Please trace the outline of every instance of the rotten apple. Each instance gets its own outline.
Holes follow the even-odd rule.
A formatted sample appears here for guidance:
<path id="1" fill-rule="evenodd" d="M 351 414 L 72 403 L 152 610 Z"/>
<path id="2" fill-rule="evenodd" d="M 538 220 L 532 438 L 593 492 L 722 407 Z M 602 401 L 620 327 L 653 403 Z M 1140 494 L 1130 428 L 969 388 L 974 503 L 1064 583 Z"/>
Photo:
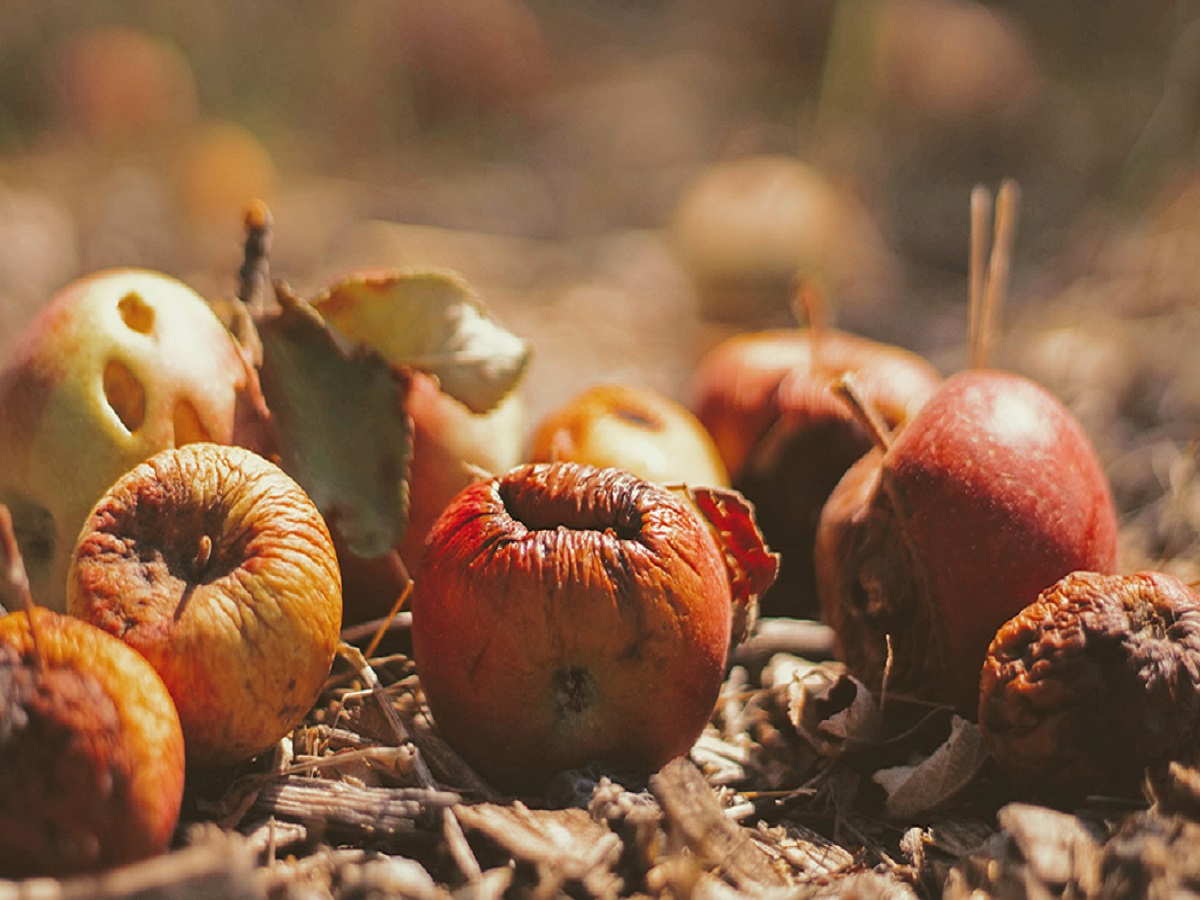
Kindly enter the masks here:
<path id="1" fill-rule="evenodd" d="M 434 525 L 412 597 L 414 658 L 434 720 L 450 744 L 499 787 L 534 789 L 562 770 L 596 762 L 652 772 L 674 757 L 686 754 L 709 720 L 722 682 L 731 635 L 732 593 L 721 549 L 698 515 L 667 489 L 622 471 L 566 462 L 523 465 L 463 490 Z"/>
<path id="2" fill-rule="evenodd" d="M 164 683 L 144 658 L 122 642 L 76 618 L 40 608 L 0 616 L 0 876 L 65 875 L 129 863 L 167 850 L 180 813 L 185 779 L 185 751 L 179 718 Z"/>
<path id="3" fill-rule="evenodd" d="M 728 486 L 728 473 L 710 434 L 688 408 L 651 388 L 617 384 L 600 384 L 590 387 L 544 417 L 532 433 L 529 457 L 532 462 L 571 461 L 597 466 L 621 468 L 644 479 L 664 483 L 716 486 Z"/>
<path id="4" fill-rule="evenodd" d="M 973 718 L 978 709 L 980 668 L 995 632 L 1060 578 L 1077 569 L 1111 573 L 1117 564 L 1118 523 L 1110 487 L 1091 441 L 1070 411 L 1047 390 L 1024 376 L 993 369 L 970 369 L 951 376 L 899 433 L 856 463 L 834 489 L 820 518 L 816 547 L 816 578 L 824 616 L 835 630 L 838 651 L 852 672 L 872 686 L 949 704 Z"/>
<path id="5" fill-rule="evenodd" d="M 120 477 L 94 506 L 80 533 L 68 580 L 68 606 L 71 613 L 124 640 L 148 659 L 164 680 L 179 710 L 190 766 L 213 768 L 258 755 L 291 731 L 312 708 L 330 671 L 341 628 L 341 580 L 330 534 L 317 508 L 297 483 L 277 466 L 245 448 L 197 442 L 158 453 Z"/>
<path id="6" fill-rule="evenodd" d="M 64 609 L 66 575 L 76 538 L 91 506 L 118 477 L 157 451 L 196 441 L 236 442 L 259 447 L 266 441 L 265 415 L 255 371 L 207 302 L 183 283 L 152 270 L 116 269 L 94 273 L 63 288 L 38 314 L 17 343 L 13 357 L 0 375 L 0 502 L 9 505 L 34 594 L 46 607 Z"/>
<path id="7" fill-rule="evenodd" d="M 915 414 L 942 381 L 935 367 L 916 353 L 835 329 L 813 327 L 802 329 L 779 329 L 737 335 L 717 345 L 701 361 L 693 377 L 689 404 L 714 440 L 728 470 L 733 486 L 755 505 L 760 526 L 769 544 L 782 555 L 779 577 L 763 601 L 764 615 L 812 616 L 817 612 L 812 549 L 821 508 L 844 472 L 873 446 L 870 431 L 836 387 L 844 375 L 852 374 L 859 392 L 891 430 L 900 428 Z"/>

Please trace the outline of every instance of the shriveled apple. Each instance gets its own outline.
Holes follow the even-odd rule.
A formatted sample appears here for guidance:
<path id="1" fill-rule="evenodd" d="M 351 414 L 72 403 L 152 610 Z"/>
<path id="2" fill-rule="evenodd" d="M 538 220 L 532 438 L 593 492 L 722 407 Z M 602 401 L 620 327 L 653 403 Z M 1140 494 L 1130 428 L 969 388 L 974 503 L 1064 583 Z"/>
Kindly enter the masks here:
<path id="1" fill-rule="evenodd" d="M 76 618 L 39 608 L 0 617 L 0 877 L 68 874 L 101 869 L 146 858 L 167 849 L 179 818 L 185 782 L 184 744 L 179 718 L 165 685 L 147 661 L 124 643 Z"/>
<path id="2" fill-rule="evenodd" d="M 184 731 L 189 766 L 210 767 L 232 763 L 261 753 L 294 728 L 313 706 L 330 670 L 341 627 L 341 580 L 331 539 L 322 516 L 304 491 L 279 467 L 244 448 L 198 442 L 157 454 L 121 476 L 97 503 L 82 528 L 67 582 L 70 612 L 120 638 L 143 654 L 160 674 L 175 701 Z"/>
<path id="3" fill-rule="evenodd" d="M 665 488 L 622 471 L 563 462 L 525 465 L 462 490 L 436 523 L 417 577 L 413 600 L 413 650 L 422 685 L 438 728 L 462 755 L 501 787 L 520 790 L 539 786 L 561 770 L 594 762 L 622 765 L 647 772 L 688 751 L 710 717 L 722 682 L 731 633 L 731 587 L 719 546 L 697 515 Z"/>
<path id="4" fill-rule="evenodd" d="M 67 568 L 76 539 L 90 508 L 118 477 L 157 451 L 196 441 L 237 442 L 261 447 L 267 439 L 256 373 L 206 301 L 184 284 L 161 273 L 133 268 L 97 272 L 65 287 L 40 312 L 22 336 L 9 363 L 0 374 L 0 501 L 10 506 L 35 597 L 47 607 L 64 609 Z"/>

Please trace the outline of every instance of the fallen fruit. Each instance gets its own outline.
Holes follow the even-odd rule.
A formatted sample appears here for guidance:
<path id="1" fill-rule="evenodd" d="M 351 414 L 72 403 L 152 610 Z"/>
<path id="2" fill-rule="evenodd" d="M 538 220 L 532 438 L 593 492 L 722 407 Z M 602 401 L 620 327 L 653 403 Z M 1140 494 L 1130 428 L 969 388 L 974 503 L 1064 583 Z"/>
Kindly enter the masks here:
<path id="1" fill-rule="evenodd" d="M 692 379 L 689 404 L 714 439 L 736 489 L 755 505 L 758 521 L 769 544 L 782 555 L 779 578 L 763 600 L 763 615 L 814 616 L 818 611 L 813 563 L 813 545 L 821 509 L 843 473 L 873 446 L 871 436 L 852 407 L 836 390 L 843 375 L 851 374 L 862 397 L 893 431 L 903 427 L 943 380 L 934 366 L 915 353 L 834 329 L 773 329 L 737 335 L 719 344 L 702 359 Z"/>
<path id="2" fill-rule="evenodd" d="M 45 607 L 64 609 L 66 576 L 76 538 L 90 508 L 118 477 L 157 451 L 195 441 L 261 445 L 265 428 L 256 374 L 207 302 L 183 283 L 155 271 L 116 269 L 96 273 L 66 286 L 43 308 L 19 340 L 12 359 L 0 375 L 0 501 L 10 507 L 33 593 Z"/>
<path id="3" fill-rule="evenodd" d="M 163 682 L 143 657 L 120 641 L 73 617 L 38 608 L 33 611 L 36 646 L 27 612 L 19 612 L 0 617 L 0 877 L 67 874 L 102 869 L 155 855 L 168 848 L 180 813 L 185 775 L 184 744 L 179 719 Z"/>
<path id="4" fill-rule="evenodd" d="M 1200 730 L 1200 595 L 1177 578 L 1161 572 L 1146 571 L 1125 575 L 1073 572 L 1054 584 L 998 631 L 983 664 L 978 721 L 986 743 L 1000 767 L 1021 787 L 1059 796 L 1110 793 L 1138 796 L 1147 768 L 1178 760 L 1192 761 Z"/>
<path id="5" fill-rule="evenodd" d="M 696 486 L 728 486 L 728 474 L 711 436 L 688 408 L 650 388 L 613 384 L 598 384 L 580 393 L 542 419 L 532 434 L 529 457 L 532 462 L 572 461 L 595 466 L 621 468 L 643 479 L 663 483 L 683 483 Z"/>
<path id="6" fill-rule="evenodd" d="M 435 721 L 450 744 L 498 786 L 521 789 L 539 786 L 561 770 L 596 762 L 632 767 L 648 773 L 689 750 L 710 718 L 723 678 L 731 631 L 731 587 L 721 552 L 700 517 L 665 488 L 625 472 L 570 463 L 528 464 L 463 490 L 435 523 L 412 597 L 414 660 Z"/>
<path id="7" fill-rule="evenodd" d="M 186 739 L 188 766 L 209 767 L 233 763 L 263 752 L 297 725 L 315 703 L 332 664 L 341 626 L 341 582 L 333 545 L 323 518 L 303 490 L 280 468 L 244 448 L 200 442 L 157 454 L 122 476 L 97 503 L 82 528 L 69 575 L 68 602 L 70 612 L 123 639 L 149 659 L 174 697 Z"/>
<path id="8" fill-rule="evenodd" d="M 977 715 L 980 666 L 996 630 L 1058 579 L 1075 570 L 1114 571 L 1117 561 L 1117 516 L 1105 473 L 1083 428 L 1059 400 L 1028 378 L 999 370 L 972 369 L 951 376 L 889 445 L 875 448 L 849 470 L 832 493 L 819 520 L 816 548 L 816 574 L 823 615 L 836 632 L 838 651 L 853 674 L 878 689 L 886 676 L 889 690 L 955 705 L 965 716 Z"/>

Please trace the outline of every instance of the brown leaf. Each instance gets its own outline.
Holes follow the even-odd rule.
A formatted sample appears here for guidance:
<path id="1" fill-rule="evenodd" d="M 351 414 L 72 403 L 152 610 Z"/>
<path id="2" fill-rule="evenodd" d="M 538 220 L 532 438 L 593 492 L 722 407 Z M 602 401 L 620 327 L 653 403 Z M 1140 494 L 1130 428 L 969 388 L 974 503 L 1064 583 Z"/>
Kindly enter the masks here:
<path id="1" fill-rule="evenodd" d="M 282 309 L 257 323 L 263 344 L 262 387 L 276 425 L 282 467 L 305 489 L 331 526 L 335 526 L 352 552 L 372 558 L 390 551 L 401 538 L 408 516 L 408 474 L 411 451 L 411 424 L 404 410 L 405 378 L 376 353 L 364 347 L 345 351 L 313 307 L 281 287 L 277 292 Z"/>
<path id="2" fill-rule="evenodd" d="M 989 758 L 988 751 L 978 727 L 967 720 L 956 716 L 952 722 L 950 735 L 931 755 L 915 765 L 894 767 L 877 771 L 872 778 L 887 791 L 886 807 L 889 814 L 897 819 L 921 815 L 944 805 L 957 796 L 975 779 Z"/>

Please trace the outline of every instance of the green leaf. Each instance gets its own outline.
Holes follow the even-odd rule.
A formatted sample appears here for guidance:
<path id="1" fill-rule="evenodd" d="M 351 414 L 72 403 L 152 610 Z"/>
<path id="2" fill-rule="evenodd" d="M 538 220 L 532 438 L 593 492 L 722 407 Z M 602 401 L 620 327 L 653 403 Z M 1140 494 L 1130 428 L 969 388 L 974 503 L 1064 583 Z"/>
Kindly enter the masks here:
<path id="1" fill-rule="evenodd" d="M 436 376 L 442 390 L 476 413 L 488 412 L 516 386 L 528 362 L 531 350 L 525 341 L 503 328 L 462 278 L 446 271 L 378 271 L 347 277 L 311 302 L 327 322 L 350 341 L 371 347 L 395 366 L 415 368 Z"/>
<path id="2" fill-rule="evenodd" d="M 408 518 L 408 473 L 412 446 L 411 425 L 405 409 L 406 383 L 404 374 L 394 369 L 380 355 L 362 346 L 346 350 L 313 307 L 283 288 L 277 290 L 281 311 L 264 317 L 257 323 L 264 353 L 260 381 L 277 430 L 282 467 L 305 489 L 329 524 L 356 555 L 376 557 L 392 549 L 401 537 Z"/>

